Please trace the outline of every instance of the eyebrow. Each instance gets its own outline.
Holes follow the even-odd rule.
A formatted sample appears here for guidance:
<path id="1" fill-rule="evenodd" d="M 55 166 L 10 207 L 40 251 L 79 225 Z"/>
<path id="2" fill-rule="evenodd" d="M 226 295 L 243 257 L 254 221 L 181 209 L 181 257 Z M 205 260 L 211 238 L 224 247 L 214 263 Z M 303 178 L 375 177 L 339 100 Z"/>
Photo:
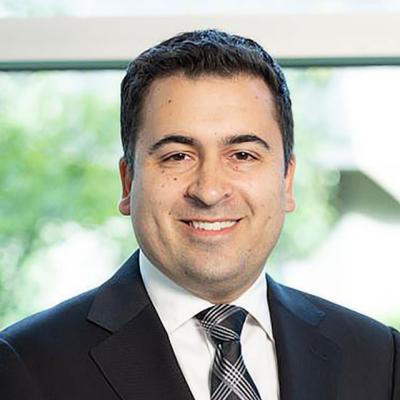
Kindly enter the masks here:
<path id="1" fill-rule="evenodd" d="M 191 137 L 182 135 L 167 135 L 155 143 L 150 146 L 148 154 L 152 154 L 153 153 L 160 148 L 170 143 L 176 143 L 194 146 L 195 145 L 199 145 L 199 142 Z"/>
<path id="2" fill-rule="evenodd" d="M 192 137 L 183 135 L 167 135 L 162 138 L 158 141 L 150 146 L 148 153 L 151 155 L 160 148 L 170 143 L 176 143 L 183 144 L 191 146 L 200 146 L 200 142 Z M 262 146 L 268 150 L 270 149 L 270 145 L 264 140 L 258 136 L 254 134 L 239 134 L 237 135 L 233 135 L 222 139 L 222 145 L 227 146 L 235 144 L 250 143 L 256 143 Z"/>
<path id="3" fill-rule="evenodd" d="M 254 134 L 238 134 L 240 135 L 235 135 L 228 137 L 223 140 L 223 144 L 226 145 L 238 144 L 245 143 L 249 143 L 253 142 L 261 145 L 267 149 L 268 150 L 270 149 L 270 145 L 264 140 L 258 136 Z"/>

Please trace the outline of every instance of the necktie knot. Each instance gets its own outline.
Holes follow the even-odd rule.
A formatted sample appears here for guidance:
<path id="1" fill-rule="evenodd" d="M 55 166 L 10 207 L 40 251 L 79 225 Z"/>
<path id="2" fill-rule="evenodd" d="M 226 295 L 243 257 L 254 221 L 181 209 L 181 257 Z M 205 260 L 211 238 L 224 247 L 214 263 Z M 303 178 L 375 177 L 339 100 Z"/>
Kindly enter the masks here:
<path id="1" fill-rule="evenodd" d="M 216 305 L 205 310 L 195 316 L 214 342 L 214 343 L 219 344 L 223 342 L 240 341 L 240 337 L 245 319 L 246 319 L 247 313 L 243 308 L 227 304 L 219 304 L 221 305 Z"/>

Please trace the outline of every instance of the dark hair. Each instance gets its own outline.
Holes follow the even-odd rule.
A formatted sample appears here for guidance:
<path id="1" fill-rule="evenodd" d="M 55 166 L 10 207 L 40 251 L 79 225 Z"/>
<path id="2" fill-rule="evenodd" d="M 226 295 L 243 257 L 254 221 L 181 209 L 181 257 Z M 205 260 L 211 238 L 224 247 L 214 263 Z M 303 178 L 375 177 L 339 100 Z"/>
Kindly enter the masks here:
<path id="1" fill-rule="evenodd" d="M 141 114 L 145 97 L 152 82 L 156 79 L 182 73 L 188 77 L 193 78 L 203 75 L 231 76 L 244 73 L 260 77 L 266 82 L 273 95 L 277 122 L 280 128 L 283 143 L 286 174 L 293 150 L 293 119 L 289 92 L 284 75 L 280 67 L 272 57 L 257 43 L 250 39 L 216 30 L 210 29 L 183 33 L 173 37 L 143 52 L 129 64 L 126 74 L 121 84 L 121 134 L 124 156 L 132 173 L 136 141 L 141 122 Z"/>

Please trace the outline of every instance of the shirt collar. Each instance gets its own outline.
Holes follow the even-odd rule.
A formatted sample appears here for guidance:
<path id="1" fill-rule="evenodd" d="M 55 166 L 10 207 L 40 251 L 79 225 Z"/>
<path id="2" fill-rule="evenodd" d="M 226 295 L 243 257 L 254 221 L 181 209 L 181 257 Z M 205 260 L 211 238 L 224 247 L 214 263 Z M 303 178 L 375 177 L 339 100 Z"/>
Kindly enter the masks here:
<path id="1" fill-rule="evenodd" d="M 168 334 L 172 333 L 182 325 L 192 318 L 201 311 L 214 305 L 214 304 L 196 296 L 177 284 L 166 276 L 150 262 L 140 249 L 139 260 L 140 270 L 144 285 L 153 304 Z M 245 309 L 258 323 L 273 342 L 272 328 L 267 297 L 267 280 L 262 272 L 252 286 L 237 299 L 231 303 Z"/>

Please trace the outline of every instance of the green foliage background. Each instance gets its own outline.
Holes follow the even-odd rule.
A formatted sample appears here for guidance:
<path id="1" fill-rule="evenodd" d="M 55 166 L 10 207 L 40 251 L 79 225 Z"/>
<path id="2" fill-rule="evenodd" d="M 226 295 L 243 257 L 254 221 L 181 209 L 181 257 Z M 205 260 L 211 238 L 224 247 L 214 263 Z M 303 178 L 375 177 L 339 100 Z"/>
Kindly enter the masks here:
<path id="1" fill-rule="evenodd" d="M 109 217 L 117 214 L 116 206 L 119 193 L 119 180 L 117 172 L 119 119 L 118 88 L 118 73 L 46 73 L 26 74 L 0 74 L 0 183 L 2 188 L 0 198 L 0 324 L 34 311 L 34 299 L 35 289 L 29 281 L 28 261 L 40 250 L 63 239 L 56 234 L 52 237 L 41 235 L 48 224 L 61 227 L 66 222 L 74 221 L 85 227 L 95 227 L 104 223 Z M 115 84 L 115 93 L 108 94 L 106 84 Z"/>

